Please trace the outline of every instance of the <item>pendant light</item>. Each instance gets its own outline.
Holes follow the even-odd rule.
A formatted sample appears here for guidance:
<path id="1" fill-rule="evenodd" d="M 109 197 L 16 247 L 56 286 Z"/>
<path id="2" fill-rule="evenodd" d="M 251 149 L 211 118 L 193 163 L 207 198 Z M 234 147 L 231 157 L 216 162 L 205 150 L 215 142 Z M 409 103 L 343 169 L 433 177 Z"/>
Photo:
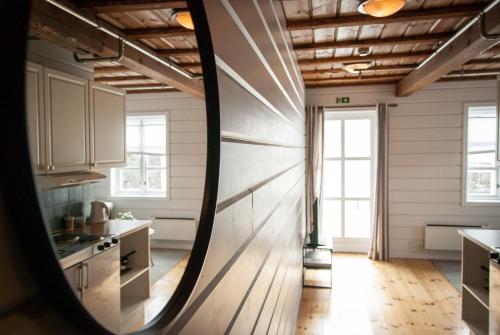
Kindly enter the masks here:
<path id="1" fill-rule="evenodd" d="M 394 14 L 403 8 L 405 4 L 406 0 L 359 0 L 358 11 L 363 14 L 367 14 L 374 17 L 386 17 Z"/>
<path id="2" fill-rule="evenodd" d="M 175 21 L 183 27 L 187 29 L 194 30 L 194 26 L 190 12 L 186 9 L 182 9 L 174 11 L 173 16 L 172 16 Z"/>

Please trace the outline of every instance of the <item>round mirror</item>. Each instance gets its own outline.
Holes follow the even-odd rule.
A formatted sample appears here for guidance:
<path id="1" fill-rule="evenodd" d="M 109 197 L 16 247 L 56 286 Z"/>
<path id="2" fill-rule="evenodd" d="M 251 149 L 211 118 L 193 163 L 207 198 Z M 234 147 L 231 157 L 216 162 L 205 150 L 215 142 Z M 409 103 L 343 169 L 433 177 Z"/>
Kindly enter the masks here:
<path id="1" fill-rule="evenodd" d="M 94 328 L 120 335 L 166 325 L 180 310 L 191 292 L 201 268 L 211 231 L 216 202 L 219 156 L 219 123 L 216 93 L 209 94 L 207 82 L 216 78 L 211 43 L 202 5 L 191 1 L 189 9 L 168 1 L 158 5 L 83 2 L 79 1 L 33 1 L 29 26 L 25 70 L 25 105 L 30 157 L 41 212 L 57 263 L 66 280 L 68 296 L 58 301 L 88 314 L 82 319 L 98 321 Z"/>

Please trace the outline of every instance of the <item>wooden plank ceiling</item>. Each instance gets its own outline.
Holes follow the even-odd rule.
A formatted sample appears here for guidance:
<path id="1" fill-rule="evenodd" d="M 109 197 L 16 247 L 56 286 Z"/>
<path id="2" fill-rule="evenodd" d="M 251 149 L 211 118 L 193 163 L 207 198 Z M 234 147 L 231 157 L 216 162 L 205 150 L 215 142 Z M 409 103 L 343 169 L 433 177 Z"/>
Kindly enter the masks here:
<path id="1" fill-rule="evenodd" d="M 127 38 L 141 43 L 172 62 L 180 66 L 196 77 L 202 77 L 202 69 L 194 31 L 183 28 L 173 19 L 173 9 L 187 8 L 186 1 L 160 0 L 70 0 L 74 5 L 84 11 L 108 23 L 122 32 Z M 95 80 L 99 82 L 123 89 L 130 93 L 166 92 L 177 90 L 157 81 L 135 72 L 123 66 L 108 62 L 100 62 L 95 64 Z"/>
<path id="2" fill-rule="evenodd" d="M 377 83 L 395 83 L 412 71 L 427 57 L 473 16 L 478 14 L 490 0 L 407 0 L 404 8 L 395 15 L 385 18 L 375 18 L 357 13 L 357 0 L 281 0 L 284 10 L 288 27 L 306 86 L 310 87 L 372 84 Z M 203 76 L 195 37 L 193 32 L 178 25 L 172 17 L 173 9 L 187 7 L 185 1 L 165 0 L 70 0 L 81 10 L 90 13 L 120 30 L 129 38 L 142 43 L 196 76 Z M 111 63 L 102 62 L 95 65 L 96 80 L 113 86 L 120 87 L 131 93 L 140 93 L 153 91 L 170 91 L 173 90 L 152 79 Z M 496 46 L 483 53 L 471 61 L 447 75 L 442 80 L 490 79 L 500 72 L 500 47 Z M 342 70 L 343 65 L 357 62 L 371 62 L 371 68 L 354 74 Z M 369 48 L 369 54 L 363 58 L 358 51 L 361 46 Z"/>
<path id="3" fill-rule="evenodd" d="M 405 7 L 398 13 L 388 18 L 375 18 L 357 13 L 357 0 L 282 0 L 288 26 L 306 86 L 313 87 L 351 85 L 382 83 L 395 83 L 413 70 L 427 57 L 473 16 L 478 14 L 489 2 L 485 0 L 407 0 Z M 492 79 L 495 73 L 500 73 L 500 48 L 496 46 L 483 53 L 476 58 L 446 76 L 441 80 Z M 367 61 L 373 63 L 370 69 L 354 74 L 341 70 L 344 64 Z M 358 47 L 369 47 L 369 56 L 359 57 Z"/>

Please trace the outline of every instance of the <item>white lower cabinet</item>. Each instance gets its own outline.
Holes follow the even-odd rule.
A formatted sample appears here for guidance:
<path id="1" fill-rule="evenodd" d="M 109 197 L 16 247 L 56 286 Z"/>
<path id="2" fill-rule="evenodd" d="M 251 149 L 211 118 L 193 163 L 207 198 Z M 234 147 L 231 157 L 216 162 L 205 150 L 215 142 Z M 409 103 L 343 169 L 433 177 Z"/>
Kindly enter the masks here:
<path id="1" fill-rule="evenodd" d="M 26 72 L 26 101 L 28 134 L 33 168 L 36 174 L 46 174 L 89 170 L 94 167 L 113 167 L 124 166 L 126 162 L 125 145 L 125 92 L 121 90 L 36 64 L 27 63 Z"/>

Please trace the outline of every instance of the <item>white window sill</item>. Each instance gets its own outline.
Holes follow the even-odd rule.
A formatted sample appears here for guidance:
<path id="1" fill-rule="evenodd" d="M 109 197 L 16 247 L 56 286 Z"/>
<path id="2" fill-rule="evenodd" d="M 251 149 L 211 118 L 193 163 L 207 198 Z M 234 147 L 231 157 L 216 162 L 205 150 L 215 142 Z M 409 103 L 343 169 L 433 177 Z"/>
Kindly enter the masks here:
<path id="1" fill-rule="evenodd" d="M 476 206 L 481 207 L 481 206 L 485 207 L 500 206 L 500 199 L 498 200 L 467 200 L 463 202 L 462 201 L 462 206 Z"/>
<path id="2" fill-rule="evenodd" d="M 163 200 L 169 200 L 169 197 L 165 195 L 165 196 L 158 195 L 160 196 L 146 195 L 143 196 L 139 195 L 115 195 L 117 196 L 110 195 L 109 199 L 120 200 L 141 200 L 139 201 L 150 200 L 154 201 Z"/>

